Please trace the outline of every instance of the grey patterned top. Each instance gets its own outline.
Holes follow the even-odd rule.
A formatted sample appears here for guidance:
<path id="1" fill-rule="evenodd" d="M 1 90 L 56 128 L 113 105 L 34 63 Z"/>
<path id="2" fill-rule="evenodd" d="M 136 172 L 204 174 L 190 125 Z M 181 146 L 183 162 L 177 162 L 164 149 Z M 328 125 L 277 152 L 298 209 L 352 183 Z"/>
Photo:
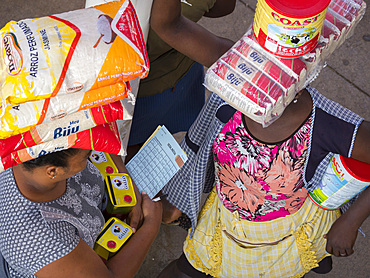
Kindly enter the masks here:
<path id="1" fill-rule="evenodd" d="M 83 171 L 68 179 L 66 192 L 56 200 L 42 203 L 36 203 L 25 198 L 19 191 L 14 178 L 12 168 L 0 173 L 0 250 L 9 267 L 10 277 L 35 277 L 34 274 L 43 267 L 71 252 L 77 245 L 81 237 L 92 248 L 97 236 L 104 224 L 104 218 L 101 211 L 104 195 L 104 183 L 101 174 L 92 163 L 88 162 L 87 166 Z"/>

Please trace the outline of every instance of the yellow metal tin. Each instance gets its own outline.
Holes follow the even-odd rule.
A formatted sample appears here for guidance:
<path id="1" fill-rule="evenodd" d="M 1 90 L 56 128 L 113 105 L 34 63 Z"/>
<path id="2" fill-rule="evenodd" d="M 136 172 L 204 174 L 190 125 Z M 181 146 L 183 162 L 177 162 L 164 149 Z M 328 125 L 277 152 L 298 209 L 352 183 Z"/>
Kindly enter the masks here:
<path id="1" fill-rule="evenodd" d="M 132 229 L 129 225 L 115 217 L 111 217 L 105 224 L 102 230 L 99 234 L 95 243 L 94 250 L 98 255 L 107 260 L 115 254 L 119 250 L 132 234 Z"/>
<path id="2" fill-rule="evenodd" d="M 101 173 L 105 179 L 107 174 L 111 174 L 119 172 L 115 164 L 109 154 L 99 151 L 92 151 L 91 155 L 90 155 L 89 159 Z"/>
<path id="3" fill-rule="evenodd" d="M 107 190 L 108 200 L 106 210 L 111 214 L 125 214 L 129 212 L 136 204 L 136 198 L 133 186 L 131 179 L 129 175 L 124 173 L 117 173 L 113 174 L 107 174 L 105 178 L 106 190 Z"/>
<path id="4" fill-rule="evenodd" d="M 301 56 L 311 51 L 317 45 L 325 18 L 326 13 L 329 0 L 316 0 L 312 2 L 319 2 L 319 9 L 313 13 L 312 8 L 303 8 L 298 15 L 289 15 L 283 11 L 278 10 L 273 4 L 282 4 L 278 0 L 258 0 L 253 25 L 254 34 L 259 44 L 267 51 L 277 56 L 288 58 L 293 58 Z M 298 2 L 306 2 L 304 1 L 294 2 L 299 6 Z M 285 3 L 290 1 L 281 1 Z M 304 4 L 302 6 L 308 6 Z"/>

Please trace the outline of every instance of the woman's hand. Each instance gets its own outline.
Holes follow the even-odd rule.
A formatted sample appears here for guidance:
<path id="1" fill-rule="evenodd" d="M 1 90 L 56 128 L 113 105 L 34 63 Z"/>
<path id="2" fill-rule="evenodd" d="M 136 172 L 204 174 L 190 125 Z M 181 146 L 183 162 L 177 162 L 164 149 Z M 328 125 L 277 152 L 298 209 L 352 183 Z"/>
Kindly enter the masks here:
<path id="1" fill-rule="evenodd" d="M 328 233 L 323 236 L 327 239 L 326 250 L 327 252 L 337 257 L 344 257 L 352 255 L 354 252 L 353 248 L 356 240 L 358 231 L 357 227 L 351 226 L 344 218 L 340 217 L 332 226 Z"/>
<path id="2" fill-rule="evenodd" d="M 143 214 L 142 207 L 142 198 L 140 193 L 136 185 L 134 183 L 134 189 L 137 202 L 128 215 L 127 220 L 128 224 L 129 224 L 133 231 L 134 234 L 138 228 L 142 225 L 144 216 Z"/>
<path id="3" fill-rule="evenodd" d="M 160 202 L 153 202 L 149 197 L 145 191 L 142 191 L 141 195 L 142 197 L 142 208 L 144 219 L 143 225 L 151 225 L 153 229 L 159 229 L 162 219 L 162 203 Z"/>
<path id="4" fill-rule="evenodd" d="M 334 223 L 329 231 L 326 235 L 327 243 L 326 248 L 327 252 L 335 256 L 340 257 L 348 256 L 354 253 L 353 247 L 355 243 L 357 237 L 357 233 L 362 224 L 365 220 L 370 214 L 370 187 L 369 187 L 363 191 L 355 202 L 351 205 L 349 209 L 338 218 Z"/>

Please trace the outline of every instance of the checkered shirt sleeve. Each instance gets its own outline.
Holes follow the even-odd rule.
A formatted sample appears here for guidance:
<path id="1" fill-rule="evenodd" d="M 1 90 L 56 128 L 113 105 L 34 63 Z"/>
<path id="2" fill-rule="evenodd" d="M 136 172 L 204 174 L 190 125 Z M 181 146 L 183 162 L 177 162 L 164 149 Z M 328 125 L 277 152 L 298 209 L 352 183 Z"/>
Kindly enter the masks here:
<path id="1" fill-rule="evenodd" d="M 207 102 L 201 111 L 197 118 L 180 144 L 188 157 L 187 161 L 178 172 L 167 184 L 162 191 L 168 194 L 168 201 L 184 213 L 188 215 L 192 222 L 192 226 L 195 227 L 197 223 L 197 218 L 200 208 L 200 199 L 205 187 L 208 192 L 213 187 L 214 171 L 212 174 L 212 167 L 211 152 L 212 144 L 216 136 L 221 130 L 224 124 L 216 118 L 217 109 L 225 102 L 215 94 L 211 94 Z"/>

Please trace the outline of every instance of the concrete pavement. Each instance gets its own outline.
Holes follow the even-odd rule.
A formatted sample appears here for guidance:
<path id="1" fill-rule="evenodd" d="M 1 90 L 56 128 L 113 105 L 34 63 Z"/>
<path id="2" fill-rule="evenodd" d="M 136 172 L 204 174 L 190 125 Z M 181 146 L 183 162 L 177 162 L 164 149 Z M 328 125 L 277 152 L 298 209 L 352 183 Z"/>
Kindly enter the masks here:
<path id="1" fill-rule="evenodd" d="M 355 30 L 354 35 L 343 44 L 329 59 L 326 67 L 312 85 L 318 89 L 323 94 L 364 117 L 365 119 L 370 120 L 370 68 L 369 64 L 370 60 L 369 54 L 370 46 L 370 16 L 368 11 Z M 162 225 L 161 229 L 141 268 L 137 274 L 137 278 L 153 278 L 171 261 L 179 256 L 182 251 L 182 243 L 186 235 L 184 230 L 175 226 Z M 0 25 L 1 29 L 9 20 L 18 20 L 26 18 L 31 18 L 54 14 L 84 7 L 85 0 L 50 0 L 46 1 L 38 0 L 31 1 L 19 0 L 2 0 L 0 11 Z M 221 36 L 237 40 L 243 35 L 252 22 L 255 9 L 256 0 L 237 0 L 236 10 L 229 16 L 219 19 L 202 19 L 199 24 Z M 330 278 L 345 278 L 349 277 L 360 278 L 370 277 L 370 267 L 369 263 L 370 251 L 370 243 L 368 237 L 364 238 L 359 234 L 355 247 L 355 254 L 347 258 L 334 258 L 334 268 L 332 272 L 326 275 L 318 275 L 310 272 L 306 277 L 311 278 L 321 277 Z M 366 234 L 370 236 L 370 219 L 366 220 L 362 228 Z"/>

